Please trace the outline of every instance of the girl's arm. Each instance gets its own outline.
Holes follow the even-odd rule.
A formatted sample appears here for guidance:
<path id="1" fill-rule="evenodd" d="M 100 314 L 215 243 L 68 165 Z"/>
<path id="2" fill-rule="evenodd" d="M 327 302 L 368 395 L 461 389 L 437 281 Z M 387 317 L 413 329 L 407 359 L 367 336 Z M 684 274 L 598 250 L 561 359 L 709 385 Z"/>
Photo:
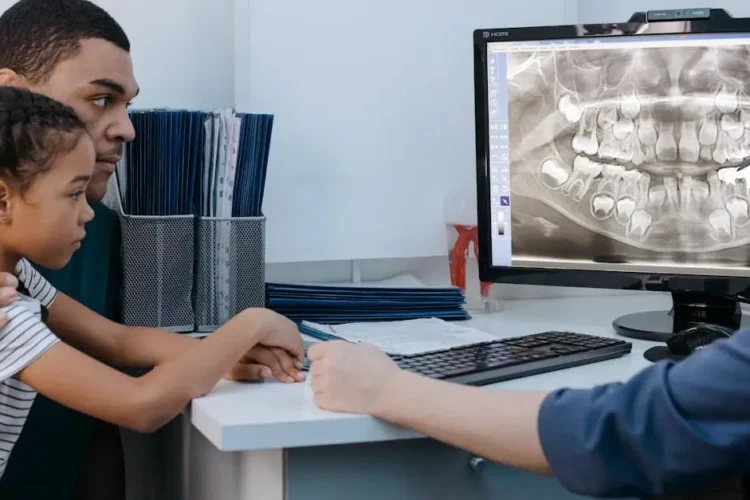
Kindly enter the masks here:
<path id="1" fill-rule="evenodd" d="M 59 291 L 49 309 L 48 324 L 58 337 L 75 348 L 111 366 L 122 368 L 151 368 L 170 360 L 178 358 L 201 341 L 187 336 L 151 328 L 121 325 L 102 316 Z M 279 349 L 269 350 L 257 348 L 250 356 L 248 361 L 235 366 L 236 378 L 241 379 L 249 378 L 246 374 L 249 368 L 257 368 L 255 362 L 267 367 L 277 379 L 288 382 L 299 381 L 298 372 L 293 356 Z"/>
<path id="2" fill-rule="evenodd" d="M 34 267 L 27 259 L 21 259 L 16 266 L 18 277 L 33 298 L 47 307 L 49 312 L 48 325 L 60 339 L 79 350 L 115 367 L 150 368 L 180 355 L 196 343 L 195 339 L 154 329 L 136 328 L 121 325 L 102 316 L 55 289 Z"/>
<path id="3" fill-rule="evenodd" d="M 185 336 L 156 329 L 126 326 L 107 319 L 59 291 L 49 309 L 48 326 L 58 337 L 75 348 L 113 366 L 125 368 L 150 368 L 170 359 L 177 357 L 196 344 L 198 340 Z"/>
<path id="4" fill-rule="evenodd" d="M 136 378 L 121 373 L 61 342 L 56 343 L 17 375 L 20 380 L 51 399 L 80 412 L 117 425 L 140 432 L 152 432 L 173 419 L 192 399 L 205 394 L 242 358 L 248 350 L 261 340 L 285 349 L 293 350 L 299 335 L 293 323 L 284 321 L 269 311 L 261 310 L 247 310 L 236 316 L 208 337 L 185 350 L 183 354 L 163 363 L 142 377 Z"/>

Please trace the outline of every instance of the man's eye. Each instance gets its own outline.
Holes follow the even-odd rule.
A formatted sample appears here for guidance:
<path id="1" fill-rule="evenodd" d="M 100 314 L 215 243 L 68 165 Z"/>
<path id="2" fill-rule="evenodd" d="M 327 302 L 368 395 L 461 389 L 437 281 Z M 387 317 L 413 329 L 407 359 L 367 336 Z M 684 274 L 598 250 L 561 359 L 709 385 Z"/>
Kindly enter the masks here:
<path id="1" fill-rule="evenodd" d="M 111 102 L 112 99 L 111 96 L 102 96 L 93 101 L 94 104 L 99 107 L 104 108 L 108 106 Z"/>

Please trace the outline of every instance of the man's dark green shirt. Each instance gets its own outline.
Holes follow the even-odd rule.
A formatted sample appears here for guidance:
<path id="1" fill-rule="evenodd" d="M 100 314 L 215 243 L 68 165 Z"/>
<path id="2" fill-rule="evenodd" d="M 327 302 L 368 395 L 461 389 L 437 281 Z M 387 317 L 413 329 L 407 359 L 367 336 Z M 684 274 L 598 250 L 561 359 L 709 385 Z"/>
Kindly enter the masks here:
<path id="1" fill-rule="evenodd" d="M 39 394 L 36 399 L 17 443 L 10 456 L 6 470 L 0 482 L 0 497 L 4 500 L 67 500 L 71 494 L 89 446 L 93 419 L 62 406 Z M 49 270 L 36 266 L 40 273 L 59 291 L 71 297 L 97 313 L 116 321 L 120 319 L 120 236 L 118 219 L 114 212 L 101 203 L 93 206 L 95 217 L 86 227 L 87 237 L 66 267 L 60 270 Z"/>

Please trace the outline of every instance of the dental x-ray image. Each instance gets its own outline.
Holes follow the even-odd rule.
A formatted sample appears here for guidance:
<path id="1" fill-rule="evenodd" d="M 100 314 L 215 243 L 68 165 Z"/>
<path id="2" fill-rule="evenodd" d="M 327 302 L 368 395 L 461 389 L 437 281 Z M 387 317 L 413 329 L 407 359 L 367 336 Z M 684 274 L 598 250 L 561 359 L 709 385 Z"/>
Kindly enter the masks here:
<path id="1" fill-rule="evenodd" d="M 750 264 L 750 168 L 745 168 L 750 162 L 750 46 L 687 46 L 508 53 L 509 119 L 511 190 L 511 226 L 514 261 L 528 262 L 563 259 L 571 261 L 646 265 L 662 264 L 738 267 Z"/>

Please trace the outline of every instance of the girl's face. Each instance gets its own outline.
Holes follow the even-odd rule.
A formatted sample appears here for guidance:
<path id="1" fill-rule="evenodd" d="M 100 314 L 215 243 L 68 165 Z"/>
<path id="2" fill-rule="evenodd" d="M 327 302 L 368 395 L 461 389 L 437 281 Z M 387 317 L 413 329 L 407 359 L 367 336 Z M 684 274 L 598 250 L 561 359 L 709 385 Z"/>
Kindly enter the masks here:
<path id="1" fill-rule="evenodd" d="M 49 169 L 33 177 L 25 191 L 7 190 L 7 203 L 0 205 L 0 223 L 5 226 L 3 230 L 3 250 L 28 259 L 36 264 L 52 269 L 58 269 L 64 267 L 81 244 L 85 234 L 85 224 L 93 219 L 94 213 L 86 199 L 85 193 L 95 167 L 95 153 L 93 143 L 88 134 L 84 133 L 74 149 L 55 158 Z"/>

